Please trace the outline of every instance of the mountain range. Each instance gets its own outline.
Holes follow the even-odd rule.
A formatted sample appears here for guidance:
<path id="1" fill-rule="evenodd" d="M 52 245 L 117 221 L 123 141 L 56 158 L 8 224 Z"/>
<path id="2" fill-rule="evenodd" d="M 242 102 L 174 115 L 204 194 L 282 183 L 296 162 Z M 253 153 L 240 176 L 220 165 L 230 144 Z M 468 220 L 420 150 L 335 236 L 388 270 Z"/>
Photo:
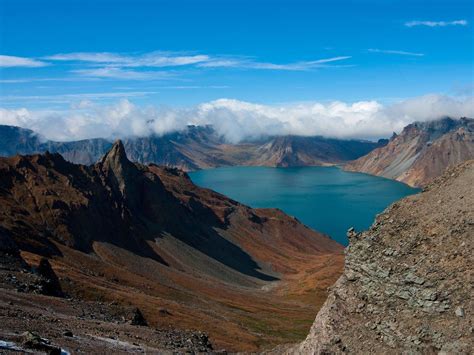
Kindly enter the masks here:
<path id="1" fill-rule="evenodd" d="M 231 144 L 227 142 L 210 126 L 189 126 L 183 131 L 170 133 L 160 136 L 137 137 L 124 139 L 123 143 L 127 154 L 131 160 L 145 164 L 152 163 L 188 171 L 223 166 L 262 166 L 279 167 L 343 165 L 345 170 L 371 174 L 397 180 L 416 187 L 424 186 L 434 178 L 441 175 L 446 169 L 459 163 L 474 158 L 474 120 L 470 118 L 455 119 L 447 117 L 438 120 L 413 123 L 405 127 L 400 134 L 393 134 L 390 140 L 381 139 L 377 142 L 357 140 L 345 140 L 312 136 L 290 136 L 264 137 L 258 140 Z M 32 131 L 17 127 L 0 125 L 0 156 L 39 153 L 47 151 L 60 153 L 66 160 L 76 163 L 90 165 L 99 160 L 112 145 L 111 141 L 102 138 L 65 142 L 45 141 Z"/>
<path id="2" fill-rule="evenodd" d="M 262 138 L 257 141 L 250 141 L 237 144 L 229 144 L 210 126 L 189 126 L 184 131 L 168 133 L 162 136 L 153 135 L 146 137 L 127 138 L 122 140 L 127 154 L 131 160 L 145 164 L 150 163 L 166 166 L 179 168 L 186 171 L 221 166 L 248 165 L 279 166 L 283 167 L 294 166 L 311 166 L 339 164 L 358 158 L 383 145 L 386 141 L 373 142 L 357 140 L 345 140 L 333 139 L 316 136 L 312 137 L 292 136 L 270 137 Z M 101 158 L 112 146 L 112 142 L 101 138 L 67 142 L 55 142 L 42 139 L 31 130 L 10 126 L 0 126 L 0 156 L 11 156 L 17 154 L 30 154 L 48 151 L 52 153 L 60 153 L 66 160 L 76 163 L 88 165 L 93 164 Z"/>
<path id="3" fill-rule="evenodd" d="M 208 332 L 215 347 L 220 349 L 253 351 L 275 344 L 294 341 L 307 331 L 311 318 L 326 297 L 326 289 L 341 274 L 343 247 L 328 237 L 306 227 L 297 220 L 276 209 L 252 209 L 215 192 L 195 186 L 185 172 L 177 169 L 131 162 L 127 157 L 124 145 L 118 140 L 96 164 L 88 166 L 70 163 L 57 153 L 50 153 L 0 158 L 0 254 L 1 304 L 0 319 L 10 333 L 0 332 L 0 339 L 16 340 L 14 330 L 38 332 L 51 340 L 66 341 L 67 348 L 113 352 L 110 328 L 124 340 L 140 344 L 149 351 L 190 350 L 190 344 L 173 345 L 174 334 L 169 342 L 158 342 L 163 333 L 152 335 L 153 329 L 193 329 Z M 132 306 L 139 307 L 129 324 L 125 311 Z M 64 328 L 76 336 L 63 340 Z M 134 323 L 147 324 L 153 328 L 137 329 Z M 58 299 L 57 295 L 66 295 L 72 302 Z M 12 313 L 21 311 L 21 316 L 11 317 Z M 17 308 L 27 303 L 29 308 Z"/>

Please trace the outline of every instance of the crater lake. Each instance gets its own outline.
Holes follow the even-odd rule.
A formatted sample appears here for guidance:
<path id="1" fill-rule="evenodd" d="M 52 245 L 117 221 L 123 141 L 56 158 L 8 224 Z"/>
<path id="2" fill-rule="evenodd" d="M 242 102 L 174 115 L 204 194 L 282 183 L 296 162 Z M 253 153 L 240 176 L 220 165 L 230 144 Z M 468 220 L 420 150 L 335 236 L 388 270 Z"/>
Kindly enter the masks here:
<path id="1" fill-rule="evenodd" d="M 373 223 L 375 216 L 395 201 L 420 191 L 400 182 L 360 173 L 347 172 L 337 167 L 305 167 L 283 168 L 261 167 L 224 167 L 195 171 L 189 174 L 194 183 L 226 195 L 242 203 L 255 208 L 278 208 L 295 217 L 311 228 L 328 235 L 333 239 L 344 245 L 348 244 L 346 233 L 349 227 L 353 227 L 358 231 L 365 230 Z"/>

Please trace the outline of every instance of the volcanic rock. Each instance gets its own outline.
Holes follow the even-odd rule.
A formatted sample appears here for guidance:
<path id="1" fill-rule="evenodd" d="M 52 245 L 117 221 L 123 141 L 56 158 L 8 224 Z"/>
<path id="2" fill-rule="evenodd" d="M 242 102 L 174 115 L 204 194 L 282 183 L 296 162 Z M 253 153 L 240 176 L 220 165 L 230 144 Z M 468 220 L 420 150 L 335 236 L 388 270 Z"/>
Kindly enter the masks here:
<path id="1" fill-rule="evenodd" d="M 379 215 L 370 229 L 351 239 L 347 250 L 344 273 L 332 288 L 326 303 L 318 314 L 309 334 L 304 342 L 286 352 L 303 354 L 354 353 L 470 353 L 474 347 L 471 318 L 464 315 L 473 315 L 474 305 L 472 294 L 472 257 L 474 253 L 474 195 L 471 190 L 474 183 L 474 161 L 469 161 L 449 170 L 426 187 L 424 192 L 406 198 L 393 204 Z M 442 204 L 435 203 L 441 199 Z"/>
<path id="2" fill-rule="evenodd" d="M 130 323 L 131 325 L 142 326 L 148 326 L 148 324 L 145 319 L 143 315 L 139 309 L 137 308 L 136 307 L 133 311 L 132 316 Z"/>
<path id="3" fill-rule="evenodd" d="M 57 276 L 51 266 L 49 262 L 46 258 L 41 258 L 40 262 L 36 270 L 36 271 L 41 278 L 40 285 L 41 289 L 41 293 L 47 295 L 60 297 L 64 296 L 59 280 Z"/>
<path id="4" fill-rule="evenodd" d="M 61 348 L 52 345 L 50 341 L 46 339 L 41 337 L 37 334 L 33 332 L 28 331 L 23 334 L 23 344 L 26 348 L 43 352 L 50 355 L 61 355 Z"/>

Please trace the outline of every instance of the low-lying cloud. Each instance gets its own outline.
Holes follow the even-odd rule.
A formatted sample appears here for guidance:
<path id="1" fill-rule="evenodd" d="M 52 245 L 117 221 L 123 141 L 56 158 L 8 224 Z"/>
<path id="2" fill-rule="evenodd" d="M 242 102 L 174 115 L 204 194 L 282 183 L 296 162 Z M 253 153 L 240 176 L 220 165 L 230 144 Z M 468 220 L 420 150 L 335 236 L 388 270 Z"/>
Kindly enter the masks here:
<path id="1" fill-rule="evenodd" d="M 0 109 L 0 124 L 13 125 L 31 129 L 48 139 L 64 141 L 100 137 L 113 139 L 119 137 L 158 135 L 185 129 L 187 125 L 212 125 L 217 132 L 233 143 L 266 135 L 320 135 L 328 137 L 375 139 L 389 136 L 394 132 L 400 132 L 404 126 L 415 121 L 425 121 L 447 116 L 458 118 L 462 116 L 474 117 L 474 97 L 459 99 L 447 96 L 433 94 L 405 100 L 387 105 L 374 101 L 363 101 L 352 103 L 337 101 L 326 103 L 315 102 L 283 105 L 265 105 L 230 99 L 220 99 L 188 108 L 140 107 L 125 98 L 112 105 L 100 105 L 88 100 L 77 102 L 68 109 L 62 111 L 18 109 Z"/>

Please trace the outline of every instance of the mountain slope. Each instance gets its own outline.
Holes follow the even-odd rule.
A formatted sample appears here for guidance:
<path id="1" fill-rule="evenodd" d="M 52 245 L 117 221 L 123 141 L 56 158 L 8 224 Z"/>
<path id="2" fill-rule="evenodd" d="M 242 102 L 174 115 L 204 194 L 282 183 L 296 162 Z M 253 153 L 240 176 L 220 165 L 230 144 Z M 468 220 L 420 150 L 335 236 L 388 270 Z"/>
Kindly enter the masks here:
<path id="1" fill-rule="evenodd" d="M 75 165 L 66 161 L 58 154 L 50 154 L 0 158 L 0 248 L 13 257 L 6 267 L 9 273 L 23 265 L 21 259 L 34 266 L 41 257 L 47 258 L 58 276 L 64 292 L 79 300 L 112 302 L 122 307 L 133 305 L 140 308 L 150 326 L 205 330 L 217 346 L 238 350 L 257 350 L 262 346 L 299 339 L 308 328 L 309 315 L 320 306 L 325 296 L 325 290 L 339 274 L 342 263 L 342 247 L 327 237 L 309 229 L 293 218 L 275 209 L 252 209 L 215 192 L 195 186 L 184 171 L 153 165 L 146 166 L 128 161 L 123 143 L 117 142 L 101 160 L 92 166 Z M 81 318 L 73 318 L 68 324 L 81 333 Z M 15 329 L 22 327 L 27 318 L 9 319 Z M 17 271 L 16 281 L 28 274 Z M 317 297 L 307 297 L 316 290 Z M 4 294 L 9 297 L 18 297 L 10 293 Z M 29 299 L 22 297 L 20 304 Z"/>
<path id="2" fill-rule="evenodd" d="M 472 191 L 474 180 L 474 161 L 469 161 L 454 168 L 428 186 L 423 192 L 395 203 L 378 216 L 375 222 L 368 231 L 361 233 L 349 230 L 350 244 L 347 250 L 344 273 L 333 287 L 325 304 L 318 314 L 309 335 L 304 342 L 289 353 L 380 353 L 470 353 L 474 347 L 472 332 L 472 317 L 474 310 L 472 295 L 472 266 L 474 251 L 474 195 Z"/>
<path id="3" fill-rule="evenodd" d="M 247 165 L 287 167 L 294 166 L 312 166 L 329 165 L 353 160 L 368 153 L 383 143 L 364 142 L 353 140 L 341 140 L 318 137 L 286 136 L 276 137 L 258 147 L 256 151 L 255 157 L 246 162 Z"/>
<path id="4" fill-rule="evenodd" d="M 9 156 L 40 153 L 48 151 L 54 153 L 59 153 L 67 160 L 76 163 L 89 165 L 94 163 L 102 157 L 113 144 L 105 139 L 91 139 L 68 142 L 55 142 L 44 139 L 31 130 L 13 126 L 0 125 L 0 156 L 8 157 Z"/>
<path id="5" fill-rule="evenodd" d="M 422 186 L 428 183 L 433 178 L 441 175 L 447 167 L 453 166 L 461 162 L 474 158 L 474 120 L 467 118 L 456 120 L 449 118 L 445 118 L 437 121 L 411 124 L 404 128 L 400 135 L 395 135 L 386 146 L 374 150 L 367 155 L 345 165 L 345 170 L 362 172 L 398 180 L 413 186 Z"/>
<path id="6" fill-rule="evenodd" d="M 287 166 L 323 165 L 340 163 L 355 159 L 366 154 L 382 144 L 365 141 L 329 139 L 321 137 L 300 137 L 296 136 L 266 137 L 258 141 L 235 144 L 226 143 L 211 126 L 188 126 L 186 130 L 179 132 L 174 132 L 161 136 L 152 135 L 147 137 L 128 138 L 124 140 L 125 150 L 132 161 L 146 164 L 153 163 L 170 167 L 176 167 L 186 171 L 212 167 L 242 165 Z M 93 139 L 69 142 L 57 142 L 40 140 L 32 131 L 16 127 L 0 126 L 0 155 L 7 156 L 18 154 L 28 154 L 45 152 L 60 153 L 67 161 L 88 165 L 95 163 L 111 147 L 112 143 L 104 139 Z"/>

